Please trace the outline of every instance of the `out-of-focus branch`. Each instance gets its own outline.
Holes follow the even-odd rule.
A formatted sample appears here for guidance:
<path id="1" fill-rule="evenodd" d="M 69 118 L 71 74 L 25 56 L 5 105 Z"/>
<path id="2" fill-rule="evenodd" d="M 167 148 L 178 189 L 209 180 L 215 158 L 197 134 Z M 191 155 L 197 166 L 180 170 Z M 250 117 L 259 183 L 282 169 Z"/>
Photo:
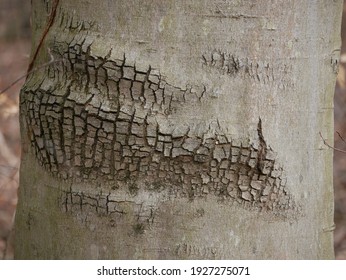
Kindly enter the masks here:
<path id="1" fill-rule="evenodd" d="M 339 149 L 332 146 L 328 143 L 324 137 L 323 137 L 321 132 L 319 132 L 319 134 L 321 138 L 322 139 L 324 144 L 328 147 L 334 150 L 339 152 L 346 153 L 346 150 Z M 343 139 L 339 133 L 338 133 L 340 138 L 343 140 Z"/>
<path id="2" fill-rule="evenodd" d="M 32 70 L 23 75 L 19 77 L 9 85 L 0 91 L 0 95 L 4 93 L 16 84 L 21 80 L 25 78 L 29 75 L 38 70 L 48 66 L 54 63 L 60 62 L 63 60 L 55 60 L 53 59 L 48 62 L 33 68 Z"/>
<path id="3" fill-rule="evenodd" d="M 44 31 L 37 47 L 35 51 L 29 64 L 29 66 L 26 74 L 18 78 L 8 86 L 2 90 L 0 91 L 0 95 L 6 91 L 21 80 L 29 75 L 34 72 L 51 64 L 59 61 L 54 61 L 54 59 L 44 64 L 34 67 L 34 64 L 45 39 L 48 33 L 48 32 L 53 24 L 56 15 L 57 7 L 59 3 L 59 0 L 54 0 L 53 3 L 52 9 L 47 23 Z"/>

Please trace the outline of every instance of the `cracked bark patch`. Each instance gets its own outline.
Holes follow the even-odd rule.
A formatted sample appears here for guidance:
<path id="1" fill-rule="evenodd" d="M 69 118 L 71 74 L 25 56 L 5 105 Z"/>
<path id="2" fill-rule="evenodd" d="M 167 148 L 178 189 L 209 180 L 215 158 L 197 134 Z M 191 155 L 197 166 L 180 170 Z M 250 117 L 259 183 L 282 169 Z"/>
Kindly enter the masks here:
<path id="1" fill-rule="evenodd" d="M 292 73 L 292 66 L 284 64 L 280 62 L 265 62 L 245 57 L 240 57 L 226 51 L 214 50 L 213 52 L 202 54 L 202 64 L 205 69 L 213 69 L 224 75 L 245 79 L 258 83 L 270 86 L 275 86 L 281 89 L 290 88 L 294 85 L 291 77 Z"/>
<path id="2" fill-rule="evenodd" d="M 21 94 L 21 110 L 27 112 L 25 121 L 31 143 L 40 164 L 53 175 L 63 180 L 71 180 L 75 182 L 112 182 L 113 189 L 126 188 L 130 194 L 135 195 L 145 182 L 145 187 L 148 191 L 157 192 L 168 189 L 171 196 L 193 199 L 210 195 L 218 196 L 221 201 L 236 201 L 251 208 L 284 211 L 297 207 L 288 191 L 282 168 L 277 162 L 275 153 L 267 146 L 262 133 L 261 119 L 259 120 L 257 146 L 235 139 L 230 139 L 222 130 L 217 120 L 198 123 L 194 126 L 176 122 L 172 116 L 181 105 L 198 104 L 211 97 L 204 86 L 183 89 L 170 84 L 161 76 L 159 71 L 149 66 L 145 71 L 127 63 L 126 58 L 110 59 L 111 53 L 104 57 L 98 57 L 91 54 L 89 44 L 75 40 L 66 46 L 62 42 L 55 50 L 55 55 L 64 57 L 64 64 L 51 66 L 46 77 L 39 83 L 28 80 Z M 101 198 L 89 198 L 77 192 L 69 194 L 65 200 L 65 205 L 93 206 L 98 211 L 109 213 L 109 203 L 106 196 Z"/>

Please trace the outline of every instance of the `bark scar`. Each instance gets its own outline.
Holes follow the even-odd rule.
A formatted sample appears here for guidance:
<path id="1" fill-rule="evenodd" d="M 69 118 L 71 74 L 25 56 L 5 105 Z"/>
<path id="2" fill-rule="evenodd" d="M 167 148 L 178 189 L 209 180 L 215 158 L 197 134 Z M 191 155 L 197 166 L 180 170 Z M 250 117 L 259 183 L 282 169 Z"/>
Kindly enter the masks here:
<path id="1" fill-rule="evenodd" d="M 66 50 L 58 54 L 65 58 L 66 63 L 59 65 L 52 65 L 44 82 L 40 85 L 27 83 L 22 94 L 21 110 L 29 113 L 29 117 L 25 119 L 28 129 L 32 132 L 29 136 L 38 161 L 53 175 L 61 179 L 81 183 L 105 182 L 112 190 L 118 189 L 134 197 L 141 191 L 155 193 L 165 199 L 169 197 L 184 197 L 191 200 L 215 195 L 220 202 L 230 203 L 237 202 L 248 209 L 263 209 L 283 213 L 286 209 L 295 211 L 297 207 L 287 187 L 282 168 L 276 161 L 276 155 L 264 140 L 261 117 L 258 121 L 256 145 L 250 140 L 238 139 L 224 132 L 220 121 L 216 118 L 207 122 L 199 121 L 196 125 L 178 121 L 176 109 L 183 105 L 196 104 L 204 91 L 203 99 L 211 101 L 212 95 L 208 93 L 205 87 L 197 87 L 201 94 L 196 94 L 187 87 L 182 88 L 169 84 L 161 75 L 159 70 L 148 66 L 148 69 L 138 69 L 133 65 L 126 63 L 125 56 L 121 59 L 94 56 L 84 51 L 88 49 L 83 42 L 71 44 Z M 107 209 L 111 207 L 96 205 L 98 209 Z M 90 204 L 87 197 L 84 204 Z"/>

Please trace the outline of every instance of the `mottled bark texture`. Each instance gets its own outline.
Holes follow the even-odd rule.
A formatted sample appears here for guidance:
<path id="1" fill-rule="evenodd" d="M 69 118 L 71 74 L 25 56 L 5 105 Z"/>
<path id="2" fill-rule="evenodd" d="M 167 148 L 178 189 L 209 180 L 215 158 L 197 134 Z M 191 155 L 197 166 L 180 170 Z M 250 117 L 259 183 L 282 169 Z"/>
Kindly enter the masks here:
<path id="1" fill-rule="evenodd" d="M 192 259 L 303 259 L 333 258 L 332 239 L 333 218 L 332 167 L 332 152 L 325 147 L 317 134 L 321 131 L 325 137 L 332 138 L 333 93 L 339 46 L 339 31 L 342 1 L 319 0 L 313 1 L 112 1 L 61 1 L 33 0 L 33 70 L 53 57 L 55 61 L 44 69 L 39 69 L 29 76 L 21 93 L 21 117 L 23 148 L 19 202 L 16 220 L 16 258 Z"/>

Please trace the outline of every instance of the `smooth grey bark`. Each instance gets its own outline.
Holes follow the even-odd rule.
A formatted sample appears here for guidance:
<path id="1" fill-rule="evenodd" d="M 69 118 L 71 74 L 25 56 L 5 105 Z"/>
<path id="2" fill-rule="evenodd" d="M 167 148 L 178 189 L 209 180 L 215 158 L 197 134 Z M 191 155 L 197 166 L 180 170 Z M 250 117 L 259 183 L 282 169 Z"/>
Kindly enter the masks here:
<path id="1" fill-rule="evenodd" d="M 33 0 L 33 49 L 40 49 L 34 66 L 46 63 L 53 56 L 56 61 L 47 68 L 38 70 L 28 77 L 21 94 L 21 116 L 23 151 L 18 208 L 16 218 L 15 258 L 182 259 L 333 259 L 333 224 L 332 152 L 322 143 L 319 132 L 331 141 L 333 134 L 333 94 L 340 43 L 340 28 L 342 1 L 134 1 L 58 1 L 56 16 L 41 46 L 39 44 L 54 6 L 53 1 Z"/>

